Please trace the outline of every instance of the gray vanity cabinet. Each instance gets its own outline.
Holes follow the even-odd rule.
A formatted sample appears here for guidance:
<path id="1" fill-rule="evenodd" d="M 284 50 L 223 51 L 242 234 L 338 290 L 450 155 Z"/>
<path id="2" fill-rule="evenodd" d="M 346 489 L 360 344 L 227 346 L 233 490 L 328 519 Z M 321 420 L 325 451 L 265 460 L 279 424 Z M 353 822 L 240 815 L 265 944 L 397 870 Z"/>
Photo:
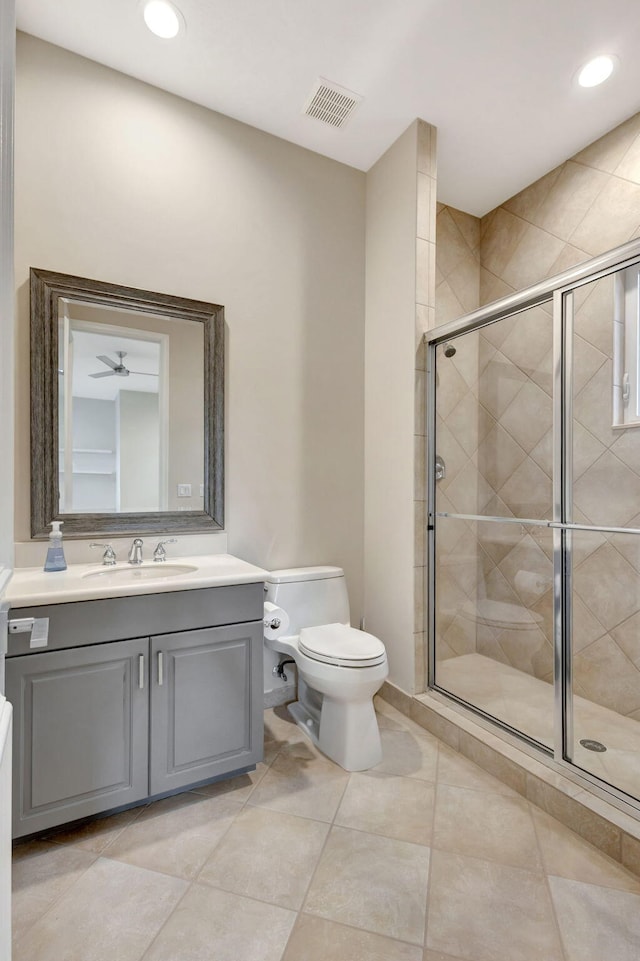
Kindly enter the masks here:
<path id="1" fill-rule="evenodd" d="M 253 692 L 251 688 L 261 681 L 262 622 L 163 635 L 151 638 L 151 661 L 154 674 L 151 707 L 151 735 L 150 784 L 151 794 L 158 794 L 201 781 L 253 763 L 255 739 L 262 736 L 262 718 L 250 709 L 257 696 L 259 705 L 263 690 Z"/>
<path id="2" fill-rule="evenodd" d="M 263 586 L 262 582 L 186 591 L 86 601 L 12 610 L 9 618 L 49 618 L 48 649 L 31 649 L 29 633 L 11 635 L 6 667 L 6 694 L 14 708 L 13 776 L 13 834 L 16 838 L 252 768 L 262 759 L 263 743 Z"/>
<path id="3" fill-rule="evenodd" d="M 7 665 L 7 697 L 14 706 L 14 729 L 19 735 L 14 758 L 14 824 L 18 826 L 17 834 L 30 833 L 143 799 L 148 795 L 148 723 L 146 666 L 148 641 L 144 639 L 48 652 L 11 658 Z"/>

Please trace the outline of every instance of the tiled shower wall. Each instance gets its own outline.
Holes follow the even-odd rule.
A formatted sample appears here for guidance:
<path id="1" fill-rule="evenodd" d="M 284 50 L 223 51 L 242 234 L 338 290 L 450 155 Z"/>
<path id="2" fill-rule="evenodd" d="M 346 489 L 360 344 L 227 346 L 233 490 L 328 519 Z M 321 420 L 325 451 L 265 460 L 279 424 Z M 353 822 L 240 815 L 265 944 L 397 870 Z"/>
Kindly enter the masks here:
<path id="1" fill-rule="evenodd" d="M 416 300 L 415 341 L 416 345 L 414 426 L 415 436 L 414 475 L 414 522 L 415 540 L 414 599 L 415 609 L 414 622 L 415 678 L 414 687 L 417 692 L 425 690 L 426 660 L 425 610 L 426 508 L 425 461 L 426 453 L 426 414 L 424 402 L 426 369 L 425 360 L 424 334 L 435 325 L 436 255 L 436 147 L 437 129 L 421 120 L 417 122 L 417 206 L 416 229 Z"/>
<path id="2" fill-rule="evenodd" d="M 480 275 L 481 271 L 480 250 L 480 220 L 474 216 L 438 203 L 436 223 L 436 326 L 444 324 L 480 307 Z"/>
<path id="3" fill-rule="evenodd" d="M 480 220 L 446 207 L 438 207 L 437 229 L 436 323 L 445 323 L 479 306 L 536 282 L 640 235 L 640 115 L 635 116 Z M 458 341 L 455 357 L 439 362 L 438 451 L 447 463 L 447 478 L 438 485 L 439 510 L 546 518 L 551 504 L 551 332 L 550 307 L 530 311 Z M 442 564 L 438 572 L 438 641 L 442 658 L 478 651 L 545 680 L 552 680 L 551 536 L 544 529 L 455 523 L 442 530 Z M 640 720 L 640 655 L 637 577 L 640 559 L 628 537 L 583 536 L 576 539 L 574 617 L 576 693 Z M 612 507 L 606 523 L 638 527 L 640 498 L 640 428 L 623 432 L 611 430 L 611 339 L 609 328 L 597 318 L 611 313 L 611 282 L 601 282 L 580 300 L 576 314 L 575 467 L 576 520 L 603 522 L 602 504 Z M 525 628 L 497 627 L 493 616 L 482 623 L 468 613 L 486 599 L 504 602 L 531 618 Z"/>
<path id="4" fill-rule="evenodd" d="M 638 236 L 640 229 L 640 114 L 637 114 L 481 219 L 481 261 L 480 304 L 484 304 L 557 273 Z"/>

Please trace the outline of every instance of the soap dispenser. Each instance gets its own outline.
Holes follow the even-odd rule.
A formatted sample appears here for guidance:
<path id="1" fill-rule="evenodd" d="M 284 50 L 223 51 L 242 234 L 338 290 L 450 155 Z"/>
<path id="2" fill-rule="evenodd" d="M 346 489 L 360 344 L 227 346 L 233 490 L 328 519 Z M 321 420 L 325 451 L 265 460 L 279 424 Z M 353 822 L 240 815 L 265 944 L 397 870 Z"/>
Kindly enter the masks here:
<path id="1" fill-rule="evenodd" d="M 44 572 L 63 571 L 67 569 L 62 542 L 62 533 L 60 529 L 63 521 L 53 521 L 51 524 L 52 530 L 49 536 L 49 545 L 44 567 Z"/>

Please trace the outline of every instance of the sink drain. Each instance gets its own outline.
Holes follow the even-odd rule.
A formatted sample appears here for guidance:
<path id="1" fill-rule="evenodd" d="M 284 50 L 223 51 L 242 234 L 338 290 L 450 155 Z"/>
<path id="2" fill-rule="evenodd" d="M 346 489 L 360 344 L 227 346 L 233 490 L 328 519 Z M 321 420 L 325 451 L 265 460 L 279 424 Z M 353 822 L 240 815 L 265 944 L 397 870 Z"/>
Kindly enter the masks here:
<path id="1" fill-rule="evenodd" d="M 596 740 L 590 739 L 581 739 L 579 743 L 586 749 L 594 752 L 601 753 L 606 752 L 607 748 L 600 742 Z"/>

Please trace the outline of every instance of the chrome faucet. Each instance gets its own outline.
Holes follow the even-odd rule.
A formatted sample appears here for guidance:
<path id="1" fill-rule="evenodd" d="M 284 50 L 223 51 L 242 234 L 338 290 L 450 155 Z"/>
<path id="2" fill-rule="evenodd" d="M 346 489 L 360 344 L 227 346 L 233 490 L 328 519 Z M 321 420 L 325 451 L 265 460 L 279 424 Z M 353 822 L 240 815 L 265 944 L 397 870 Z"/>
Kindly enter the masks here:
<path id="1" fill-rule="evenodd" d="M 104 548 L 104 552 L 102 560 L 102 564 L 105 566 L 115 566 L 117 561 L 115 552 L 111 544 L 90 543 L 90 548 Z"/>
<path id="2" fill-rule="evenodd" d="M 178 539 L 174 538 L 170 538 L 165 540 L 159 541 L 153 553 L 153 558 L 154 562 L 166 562 L 166 552 L 164 546 L 165 544 L 176 543 Z"/>
<path id="3" fill-rule="evenodd" d="M 143 540 L 140 538 L 135 538 L 130 549 L 128 556 L 128 563 L 135 565 L 141 565 L 143 562 L 142 550 L 143 544 Z"/>

